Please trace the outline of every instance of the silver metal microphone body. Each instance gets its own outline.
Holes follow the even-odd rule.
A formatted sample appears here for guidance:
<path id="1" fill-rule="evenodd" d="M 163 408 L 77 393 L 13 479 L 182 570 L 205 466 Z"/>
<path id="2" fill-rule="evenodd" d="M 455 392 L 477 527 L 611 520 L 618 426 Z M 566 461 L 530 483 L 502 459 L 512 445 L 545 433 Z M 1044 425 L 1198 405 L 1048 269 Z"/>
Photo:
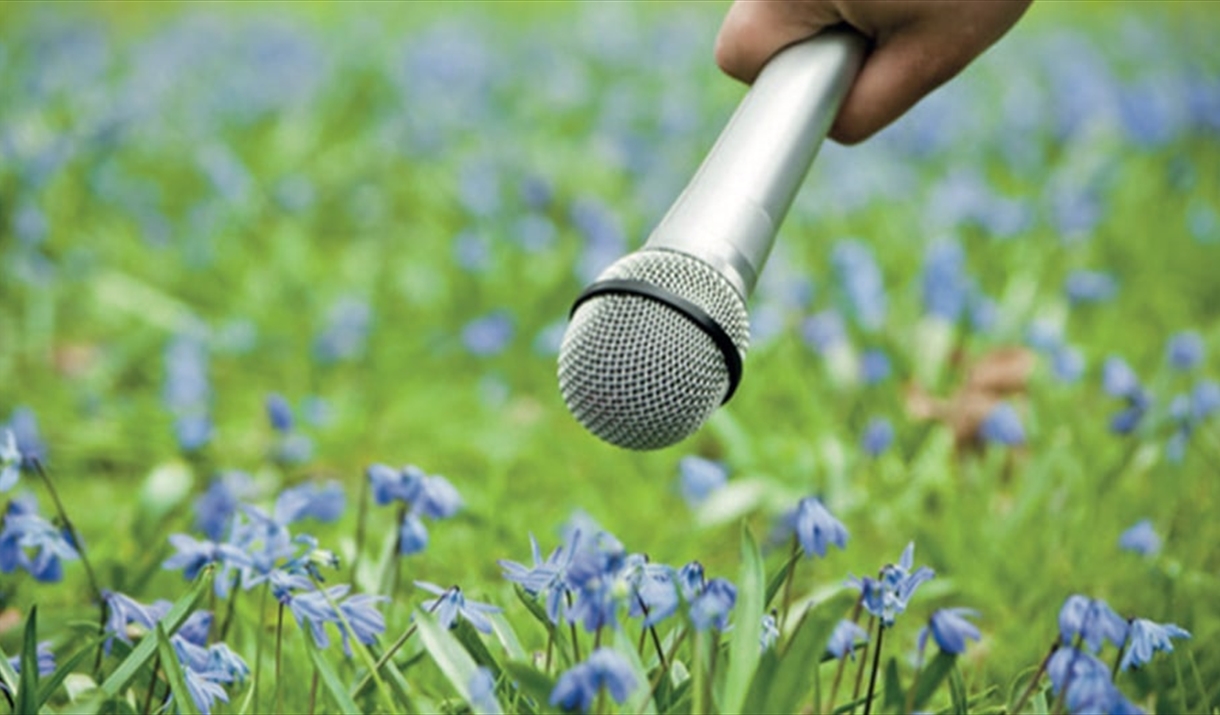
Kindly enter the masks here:
<path id="1" fill-rule="evenodd" d="M 750 338 L 745 302 L 757 282 L 783 219 L 862 62 L 867 42 L 852 31 L 831 30 L 782 50 L 769 61 L 741 103 L 694 177 L 640 250 L 614 263 L 577 299 L 559 355 L 559 384 L 568 409 L 587 429 L 608 442 L 631 449 L 656 449 L 674 444 L 693 433 L 735 391 Z"/>

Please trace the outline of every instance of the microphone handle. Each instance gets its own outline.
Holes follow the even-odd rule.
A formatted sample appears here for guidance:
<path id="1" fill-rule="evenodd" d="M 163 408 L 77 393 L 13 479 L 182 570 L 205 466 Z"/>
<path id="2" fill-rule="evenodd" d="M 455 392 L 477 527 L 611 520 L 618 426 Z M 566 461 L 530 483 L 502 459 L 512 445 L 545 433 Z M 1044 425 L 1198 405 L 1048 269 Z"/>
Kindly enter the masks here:
<path id="1" fill-rule="evenodd" d="M 845 28 L 834 28 L 781 50 L 766 64 L 687 187 L 651 234 L 643 248 L 676 250 L 704 261 L 724 274 L 745 300 L 750 295 L 769 254 L 780 225 L 862 63 L 868 42 L 861 35 Z"/>

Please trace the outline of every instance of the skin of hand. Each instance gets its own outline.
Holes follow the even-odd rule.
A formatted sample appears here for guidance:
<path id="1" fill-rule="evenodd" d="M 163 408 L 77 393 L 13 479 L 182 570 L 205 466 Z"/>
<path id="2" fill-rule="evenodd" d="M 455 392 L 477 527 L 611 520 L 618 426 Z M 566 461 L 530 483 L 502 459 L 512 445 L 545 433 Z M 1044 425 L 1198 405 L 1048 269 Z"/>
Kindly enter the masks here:
<path id="1" fill-rule="evenodd" d="M 859 143 L 899 117 L 926 95 L 956 75 L 1014 25 L 1033 0 L 736 0 L 727 14 L 716 41 L 715 59 L 725 74 L 751 84 L 768 60 L 778 51 L 795 42 L 812 37 L 826 27 L 847 23 L 872 41 L 872 47 L 828 135 L 842 144 Z"/>

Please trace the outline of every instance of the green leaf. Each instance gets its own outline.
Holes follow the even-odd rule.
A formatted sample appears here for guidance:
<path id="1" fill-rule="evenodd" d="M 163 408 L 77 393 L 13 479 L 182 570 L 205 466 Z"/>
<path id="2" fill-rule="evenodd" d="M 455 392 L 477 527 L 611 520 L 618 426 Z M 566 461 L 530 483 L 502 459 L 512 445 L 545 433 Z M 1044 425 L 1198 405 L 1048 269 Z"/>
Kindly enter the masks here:
<path id="1" fill-rule="evenodd" d="M 164 671 L 172 693 L 175 707 L 181 715 L 198 715 L 199 710 L 189 691 L 181 665 L 174 647 L 162 626 L 159 622 L 155 630 L 155 637 L 161 666 Z"/>
<path id="2" fill-rule="evenodd" d="M 897 660 L 891 656 L 886 663 L 884 678 L 884 689 L 882 701 L 882 711 L 888 713 L 902 713 L 904 708 L 903 693 Z"/>
<path id="3" fill-rule="evenodd" d="M 508 658 L 523 661 L 528 660 L 528 655 L 525 650 L 512 627 L 508 622 L 503 613 L 493 613 L 487 615 L 497 639 L 505 650 Z"/>
<path id="4" fill-rule="evenodd" d="M 492 672 L 493 678 L 498 679 L 501 673 L 501 666 L 491 653 L 475 628 L 466 619 L 459 619 L 451 631 L 455 638 L 465 649 L 474 660 L 476 665 L 488 667 Z"/>
<path id="5" fill-rule="evenodd" d="M 323 653 L 310 637 L 305 637 L 306 650 L 319 676 L 321 682 L 334 700 L 339 712 L 348 713 L 358 713 L 362 711 L 348 693 L 347 688 L 340 679 L 332 665 L 326 659 Z"/>
<path id="6" fill-rule="evenodd" d="M 116 698 L 148 663 L 151 659 L 157 647 L 156 638 L 144 638 L 119 665 L 101 685 L 101 689 L 108 698 Z M 165 628 L 167 634 L 173 634 L 194 610 L 197 603 L 212 583 L 215 571 L 211 566 L 203 570 L 188 592 L 172 605 L 170 610 L 160 622 Z"/>
<path id="7" fill-rule="evenodd" d="M 477 669 L 477 665 L 471 656 L 453 636 L 437 622 L 433 614 L 418 611 L 416 615 L 419 635 L 424 646 L 444 675 L 463 700 L 469 703 L 470 697 L 469 686 Z"/>
<path id="8" fill-rule="evenodd" d="M 59 664 L 55 672 L 41 683 L 39 695 L 39 704 L 45 704 L 70 674 L 74 672 L 78 666 L 95 653 L 96 649 L 103 638 L 99 635 L 82 647 L 68 659 Z M 93 625 L 96 631 L 96 624 Z"/>
<path id="9" fill-rule="evenodd" d="M 915 690 L 912 702 L 914 710 L 920 710 L 925 703 L 929 700 L 944 680 L 955 667 L 957 656 L 940 651 L 920 672 L 916 681 L 912 686 Z"/>
<path id="10" fill-rule="evenodd" d="M 624 629 L 618 629 L 615 634 L 615 650 L 626 659 L 636 677 L 637 685 L 635 689 L 623 704 L 622 711 L 642 715 L 657 715 L 657 706 L 651 695 L 650 681 L 635 646 Z"/>
<path id="11" fill-rule="evenodd" d="M 764 606 L 764 572 L 762 560 L 757 544 L 747 526 L 743 522 L 741 541 L 742 562 L 738 582 L 738 599 L 735 610 L 733 629 L 730 637 L 728 670 L 721 702 L 723 712 L 739 712 L 743 705 L 752 679 L 760 659 L 761 620 Z"/>
<path id="12" fill-rule="evenodd" d="M 799 549 L 791 552 L 788 557 L 781 566 L 769 579 L 767 585 L 764 604 L 764 609 L 770 606 L 776 596 L 779 592 L 786 578 L 789 567 L 794 567 L 795 562 L 800 559 L 801 553 Z"/>
<path id="13" fill-rule="evenodd" d="M 843 589 L 807 611 L 792 635 L 788 646 L 782 655 L 773 649 L 764 653 L 752 680 L 742 712 L 794 712 L 799 710 L 799 701 L 811 689 L 812 675 L 811 669 L 819 664 L 821 655 L 837 623 L 855 603 L 859 596 L 854 592 Z"/>
<path id="14" fill-rule="evenodd" d="M 0 647 L 0 680 L 7 689 L 9 693 L 14 693 L 18 691 L 19 678 L 15 670 L 10 663 L 8 655 Z"/>
<path id="15" fill-rule="evenodd" d="M 32 606 L 27 618 L 20 658 L 19 686 L 16 692 L 16 698 L 14 708 L 15 713 L 33 714 L 38 712 L 41 705 L 37 700 L 39 677 L 37 659 L 37 606 Z"/>
<path id="16" fill-rule="evenodd" d="M 555 680 L 546 674 L 525 663 L 512 661 L 504 663 L 504 670 L 512 680 L 516 681 L 519 692 L 535 701 L 541 708 L 546 705 L 555 686 Z"/>
<path id="17" fill-rule="evenodd" d="M 963 679 L 959 670 L 954 663 L 949 674 L 950 690 L 952 701 L 952 712 L 956 715 L 966 715 L 969 711 L 969 700 Z"/>

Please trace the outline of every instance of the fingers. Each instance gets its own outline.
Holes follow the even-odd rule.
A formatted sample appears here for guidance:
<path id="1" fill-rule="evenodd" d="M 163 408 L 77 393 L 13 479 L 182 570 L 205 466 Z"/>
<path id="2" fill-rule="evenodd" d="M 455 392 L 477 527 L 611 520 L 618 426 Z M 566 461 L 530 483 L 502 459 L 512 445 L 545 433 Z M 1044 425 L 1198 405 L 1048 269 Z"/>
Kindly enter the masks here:
<path id="1" fill-rule="evenodd" d="M 840 17 L 829 3 L 812 0 L 739 0 L 731 6 L 718 35 L 715 50 L 716 62 L 725 73 L 747 84 L 752 83 L 770 58 L 780 50 L 793 43 L 812 36 L 824 28 L 840 21 Z"/>

